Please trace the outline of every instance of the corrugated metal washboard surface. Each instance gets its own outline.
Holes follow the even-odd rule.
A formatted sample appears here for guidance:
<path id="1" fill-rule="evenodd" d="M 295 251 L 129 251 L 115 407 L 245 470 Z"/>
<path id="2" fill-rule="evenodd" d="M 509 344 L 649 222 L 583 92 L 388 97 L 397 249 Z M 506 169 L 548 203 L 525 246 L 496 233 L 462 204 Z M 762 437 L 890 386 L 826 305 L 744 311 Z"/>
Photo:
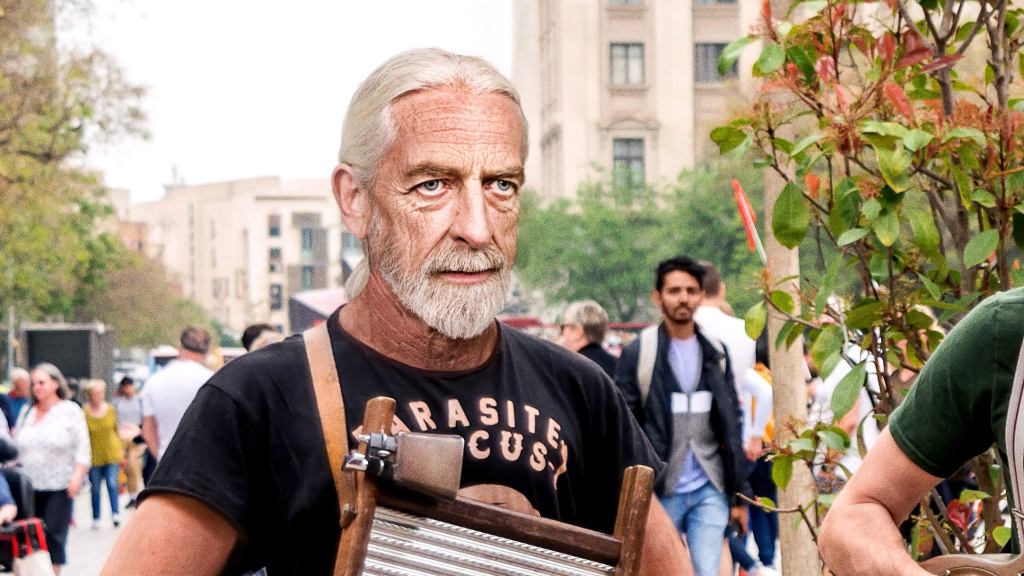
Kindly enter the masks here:
<path id="1" fill-rule="evenodd" d="M 376 508 L 363 572 L 363 576 L 610 576 L 615 571 L 612 567 L 588 560 L 472 530 L 432 519 L 414 516 L 380 506 Z"/>

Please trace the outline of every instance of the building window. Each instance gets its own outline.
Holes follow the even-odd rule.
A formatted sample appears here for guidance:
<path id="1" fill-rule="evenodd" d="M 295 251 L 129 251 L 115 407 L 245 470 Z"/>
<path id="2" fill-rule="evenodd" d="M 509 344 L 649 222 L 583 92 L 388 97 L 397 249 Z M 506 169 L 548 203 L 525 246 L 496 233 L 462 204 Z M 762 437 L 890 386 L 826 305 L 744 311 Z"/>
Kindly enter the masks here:
<path id="1" fill-rule="evenodd" d="M 715 83 L 720 82 L 728 78 L 732 78 L 738 76 L 738 68 L 736 63 L 733 64 L 724 76 L 718 73 L 718 65 L 719 59 L 726 45 L 723 43 L 702 43 L 695 46 L 695 71 L 697 83 Z"/>
<path id="2" fill-rule="evenodd" d="M 304 227 L 301 230 L 301 258 L 304 260 L 311 260 L 313 257 L 313 250 L 314 236 L 312 228 Z"/>
<path id="3" fill-rule="evenodd" d="M 613 168 L 615 185 L 621 188 L 643 185 L 645 179 L 644 140 L 631 138 L 615 138 L 613 142 Z"/>
<path id="4" fill-rule="evenodd" d="M 301 269 L 301 289 L 308 290 L 313 288 L 314 278 L 314 267 L 310 265 L 304 265 Z"/>
<path id="5" fill-rule="evenodd" d="M 279 310 L 283 308 L 282 295 L 282 284 L 270 284 L 269 297 L 271 310 Z"/>
<path id="6" fill-rule="evenodd" d="M 639 43 L 613 43 L 610 47 L 610 75 L 612 84 L 622 85 L 624 84 L 639 85 L 644 83 L 644 45 Z"/>
<path id="7" fill-rule="evenodd" d="M 270 248 L 268 258 L 269 267 L 268 268 L 270 273 L 277 273 L 282 271 L 283 267 L 282 248 Z"/>
<path id="8" fill-rule="evenodd" d="M 281 215 L 273 214 L 268 216 L 268 236 L 273 237 L 280 237 L 281 233 Z"/>

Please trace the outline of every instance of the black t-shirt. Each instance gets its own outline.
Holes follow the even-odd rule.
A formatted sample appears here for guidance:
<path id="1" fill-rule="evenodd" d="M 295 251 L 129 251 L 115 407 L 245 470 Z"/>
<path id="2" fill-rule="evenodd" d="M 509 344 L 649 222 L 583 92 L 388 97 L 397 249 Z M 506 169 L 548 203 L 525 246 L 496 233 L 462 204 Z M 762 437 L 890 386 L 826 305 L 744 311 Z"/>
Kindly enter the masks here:
<path id="1" fill-rule="evenodd" d="M 598 367 L 574 353 L 502 325 L 499 345 L 484 366 L 466 372 L 433 372 L 410 367 L 384 357 L 341 330 L 336 312 L 327 322 L 340 377 L 350 431 L 361 423 L 366 400 L 382 394 L 397 399 L 396 417 L 410 430 L 462 435 L 466 440 L 461 486 L 502 485 L 522 494 L 542 516 L 605 532 L 612 531 L 623 469 L 631 464 L 661 465 L 609 378 Z M 223 514 L 238 530 L 242 538 L 226 574 L 266 567 L 270 576 L 285 574 L 330 574 L 339 535 L 339 512 L 301 338 L 295 335 L 285 341 L 238 358 L 219 371 L 203 386 L 185 415 L 144 496 L 159 492 L 191 495 Z"/>

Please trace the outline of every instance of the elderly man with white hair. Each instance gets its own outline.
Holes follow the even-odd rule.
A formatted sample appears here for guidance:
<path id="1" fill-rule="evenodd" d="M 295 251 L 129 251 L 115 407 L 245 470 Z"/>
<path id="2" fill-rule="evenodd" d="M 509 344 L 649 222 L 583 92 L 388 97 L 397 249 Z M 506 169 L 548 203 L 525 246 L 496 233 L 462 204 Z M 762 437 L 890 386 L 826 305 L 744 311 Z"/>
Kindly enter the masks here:
<path id="1" fill-rule="evenodd" d="M 325 322 L 340 381 L 349 433 L 361 422 L 366 401 L 381 394 L 396 399 L 395 425 L 412 431 L 462 435 L 465 440 L 461 494 L 492 503 L 514 503 L 521 510 L 608 533 L 613 529 L 623 469 L 634 464 L 661 466 L 614 386 L 597 366 L 560 347 L 499 324 L 495 317 L 505 301 L 516 251 L 517 227 L 527 148 L 526 125 L 517 94 L 509 81 L 483 60 L 430 49 L 405 52 L 384 63 L 357 89 L 345 117 L 339 161 L 331 181 L 346 228 L 365 243 L 367 258 L 359 275 L 365 285 Z M 237 574 L 265 570 L 268 574 L 329 574 L 334 566 L 340 531 L 339 507 L 306 365 L 305 340 L 296 337 L 238 358 L 218 372 L 196 396 L 103 574 Z M 643 559 L 646 574 L 689 574 L 687 556 L 664 512 L 655 504 L 651 510 Z"/>

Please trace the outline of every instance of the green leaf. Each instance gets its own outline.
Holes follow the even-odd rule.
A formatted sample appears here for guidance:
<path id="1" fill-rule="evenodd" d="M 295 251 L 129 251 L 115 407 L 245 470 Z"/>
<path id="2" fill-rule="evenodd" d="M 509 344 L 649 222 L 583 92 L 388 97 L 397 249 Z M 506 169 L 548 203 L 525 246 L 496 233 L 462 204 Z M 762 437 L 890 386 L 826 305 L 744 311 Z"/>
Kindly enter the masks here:
<path id="1" fill-rule="evenodd" d="M 939 251 L 940 239 L 939 233 L 929 211 L 922 209 L 910 209 L 905 213 L 914 235 L 915 243 L 925 255 L 935 254 Z"/>
<path id="2" fill-rule="evenodd" d="M 843 343 L 845 339 L 842 329 L 837 324 L 829 324 L 823 328 L 814 342 L 811 349 L 813 362 L 818 367 L 821 372 L 822 378 L 826 378 L 829 374 L 825 372 L 825 362 L 828 357 L 838 352 L 842 352 Z"/>
<path id="3" fill-rule="evenodd" d="M 747 135 L 743 130 L 729 126 L 720 126 L 711 131 L 709 138 L 719 146 L 720 154 L 724 154 L 737 148 L 745 142 Z"/>
<path id="4" fill-rule="evenodd" d="M 775 485 L 783 490 L 787 488 L 789 483 L 792 479 L 793 471 L 794 458 L 790 456 L 780 455 L 773 459 L 772 472 L 772 478 Z"/>
<path id="5" fill-rule="evenodd" d="M 903 139 L 909 131 L 906 127 L 900 124 L 892 122 L 884 122 L 869 120 L 861 123 L 861 132 L 865 134 L 875 134 Z"/>
<path id="6" fill-rule="evenodd" d="M 989 258 L 998 246 L 999 238 L 998 231 L 993 229 L 989 229 L 972 238 L 968 243 L 964 249 L 964 265 L 968 268 L 975 266 L 983 262 Z"/>
<path id="7" fill-rule="evenodd" d="M 849 445 L 849 439 L 839 434 L 833 430 L 827 429 L 818 432 L 817 435 L 828 448 L 837 451 L 844 451 Z"/>
<path id="8" fill-rule="evenodd" d="M 785 51 L 781 45 L 777 43 L 771 42 L 764 47 L 759 57 L 754 66 L 755 75 L 764 76 L 776 71 L 781 68 L 785 61 L 786 56 Z"/>
<path id="9" fill-rule="evenodd" d="M 984 80 L 986 85 L 990 85 L 994 83 L 995 77 L 995 72 L 991 65 L 986 65 L 984 73 Z"/>
<path id="10" fill-rule="evenodd" d="M 864 237 L 871 231 L 861 228 L 853 228 L 842 233 L 837 240 L 837 246 L 842 247 L 851 244 Z"/>
<path id="11" fill-rule="evenodd" d="M 1012 231 L 1014 242 L 1019 248 L 1024 249 L 1024 214 L 1015 211 L 1012 216 Z"/>
<path id="12" fill-rule="evenodd" d="M 928 132 L 919 129 L 915 129 L 908 132 L 903 138 L 904 146 L 912 152 L 916 152 L 924 148 L 934 139 L 934 135 Z"/>
<path id="13" fill-rule="evenodd" d="M 894 150 L 890 150 L 884 147 L 875 147 L 874 149 L 878 158 L 879 168 L 886 183 L 896 192 L 903 192 L 910 188 L 911 182 L 909 172 L 909 168 L 911 164 L 911 158 L 904 150 L 902 146 Z"/>
<path id="14" fill-rule="evenodd" d="M 963 489 L 959 495 L 959 499 L 962 503 L 967 504 L 984 500 L 991 497 L 988 493 L 979 490 Z"/>
<path id="15" fill-rule="evenodd" d="M 882 209 L 881 205 L 877 199 L 873 198 L 865 201 L 862 207 L 862 211 L 868 222 L 874 222 L 878 217 Z"/>
<path id="16" fill-rule="evenodd" d="M 964 171 L 955 165 L 951 166 L 951 172 L 959 194 L 961 198 L 962 205 L 966 208 L 970 208 L 972 202 L 971 195 L 973 188 L 970 179 Z"/>
<path id="17" fill-rule="evenodd" d="M 1002 477 L 1002 467 L 998 464 L 993 464 L 989 466 L 988 473 L 990 479 L 993 485 L 998 485 Z"/>
<path id="18" fill-rule="evenodd" d="M 778 348 L 783 348 L 784 344 L 790 345 L 789 339 L 792 334 L 800 334 L 802 330 L 796 329 L 800 326 L 798 322 L 794 321 L 785 321 L 776 338 L 775 347 Z"/>
<path id="19" fill-rule="evenodd" d="M 831 409 L 837 420 L 846 414 L 852 409 L 858 398 L 867 373 L 865 363 L 862 362 L 855 365 L 851 371 L 843 377 L 833 392 L 831 400 Z"/>
<path id="20" fill-rule="evenodd" d="M 984 134 L 981 130 L 975 128 L 961 127 L 950 130 L 944 137 L 942 142 L 945 143 L 955 138 L 963 138 L 970 139 L 977 143 L 979 146 L 984 148 L 986 145 L 986 138 Z"/>
<path id="21" fill-rule="evenodd" d="M 941 290 L 933 281 L 923 274 L 919 273 L 918 272 L 918 276 L 924 286 L 930 297 L 937 299 L 941 298 Z"/>
<path id="22" fill-rule="evenodd" d="M 766 307 L 763 299 L 751 307 L 747 312 L 744 318 L 745 329 L 746 333 L 752 340 L 756 340 L 764 329 L 766 323 L 767 313 Z"/>
<path id="23" fill-rule="evenodd" d="M 721 54 L 718 64 L 718 71 L 720 75 L 725 76 L 733 65 L 739 58 L 744 48 L 757 39 L 752 35 L 748 35 L 735 40 L 726 45 Z"/>
<path id="24" fill-rule="evenodd" d="M 815 447 L 814 442 L 809 438 L 799 437 L 792 440 L 787 444 L 787 448 L 795 453 L 806 452 L 815 452 Z"/>
<path id="25" fill-rule="evenodd" d="M 856 226 L 859 213 L 861 200 L 860 195 L 851 178 L 845 178 L 839 183 L 834 194 L 834 202 L 833 207 L 828 217 L 828 227 L 834 236 L 841 236 L 843 232 Z"/>
<path id="26" fill-rule="evenodd" d="M 847 313 L 845 320 L 847 327 L 853 329 L 866 329 L 870 327 L 880 320 L 885 309 L 885 303 L 872 299 L 863 301 Z"/>
<path id="27" fill-rule="evenodd" d="M 793 148 L 790 152 L 790 155 L 794 157 L 798 155 L 809 147 L 823 138 L 823 134 L 812 134 L 800 140 Z"/>
<path id="28" fill-rule="evenodd" d="M 814 81 L 816 74 L 813 61 L 803 47 L 799 46 L 792 46 L 786 49 L 787 58 L 796 65 L 803 75 L 805 80 L 810 84 Z"/>
<path id="29" fill-rule="evenodd" d="M 936 100 L 941 98 L 941 93 L 936 91 L 922 88 L 918 88 L 907 92 L 907 96 L 912 100 Z"/>
<path id="30" fill-rule="evenodd" d="M 874 222 L 872 227 L 881 244 L 887 247 L 891 247 L 895 243 L 899 236 L 900 226 L 898 215 L 893 211 L 889 211 L 883 215 Z"/>
<path id="31" fill-rule="evenodd" d="M 998 526 L 992 530 L 992 534 L 993 538 L 1000 548 L 1004 547 L 1011 538 L 1012 532 L 1010 528 L 1005 526 Z"/>
<path id="32" fill-rule="evenodd" d="M 762 496 L 757 498 L 757 500 L 761 506 L 773 510 L 777 508 L 776 504 L 771 498 Z"/>
<path id="33" fill-rule="evenodd" d="M 781 290 L 775 290 L 770 293 L 769 299 L 778 309 L 787 314 L 792 314 L 795 306 L 793 297 L 788 292 Z"/>
<path id="34" fill-rule="evenodd" d="M 971 197 L 972 201 L 986 208 L 993 208 L 996 204 L 996 200 L 992 193 L 987 190 L 979 188 L 977 188 L 972 191 Z"/>
<path id="35" fill-rule="evenodd" d="M 790 182 L 784 188 L 775 203 L 772 218 L 772 230 L 778 242 L 787 248 L 792 249 L 799 245 L 805 236 L 810 224 L 810 215 L 802 194 L 799 188 Z"/>

